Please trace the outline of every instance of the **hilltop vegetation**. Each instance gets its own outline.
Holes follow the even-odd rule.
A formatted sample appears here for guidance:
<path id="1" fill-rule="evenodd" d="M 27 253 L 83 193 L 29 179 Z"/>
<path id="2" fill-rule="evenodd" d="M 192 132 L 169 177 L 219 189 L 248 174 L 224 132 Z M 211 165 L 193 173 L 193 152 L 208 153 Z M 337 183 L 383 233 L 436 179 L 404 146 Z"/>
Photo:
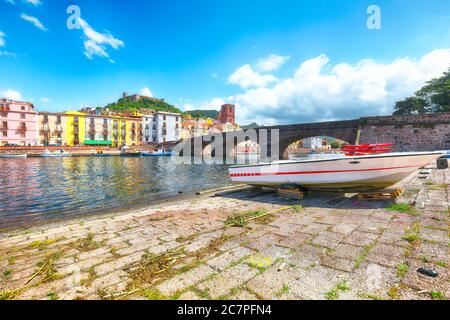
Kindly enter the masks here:
<path id="1" fill-rule="evenodd" d="M 441 76 L 441 77 L 428 81 L 425 86 L 415 93 L 415 96 L 407 98 L 407 99 L 397 102 L 394 108 L 395 110 L 394 115 L 409 114 L 422 114 L 427 113 L 450 112 L 450 69 Z"/>
<path id="2" fill-rule="evenodd" d="M 128 98 L 121 98 L 115 103 L 108 104 L 105 108 L 109 108 L 110 110 L 125 111 L 135 111 L 144 108 L 153 109 L 153 110 L 169 112 L 178 113 L 182 113 L 180 109 L 164 101 L 154 99 L 150 99 L 144 98 L 138 101 L 134 101 Z"/>
<path id="3" fill-rule="evenodd" d="M 206 119 L 208 118 L 215 119 L 218 117 L 219 113 L 219 111 L 215 110 L 191 110 L 193 111 L 188 111 L 183 114 L 187 115 L 191 115 L 192 118 L 199 118 Z"/>
<path id="4" fill-rule="evenodd" d="M 256 123 L 254 122 L 248 125 L 244 125 L 240 127 L 245 130 L 250 129 L 255 129 L 260 127 L 261 126 Z"/>

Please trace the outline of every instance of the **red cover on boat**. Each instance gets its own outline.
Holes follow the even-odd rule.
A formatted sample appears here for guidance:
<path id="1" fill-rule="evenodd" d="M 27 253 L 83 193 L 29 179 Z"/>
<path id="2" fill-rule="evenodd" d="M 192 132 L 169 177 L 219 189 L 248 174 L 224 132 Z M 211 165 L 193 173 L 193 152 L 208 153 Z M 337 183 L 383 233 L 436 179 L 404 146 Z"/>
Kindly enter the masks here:
<path id="1" fill-rule="evenodd" d="M 359 145 L 347 145 L 343 146 L 342 151 L 346 153 L 347 156 L 363 155 L 372 154 L 383 153 L 387 153 L 392 151 L 392 144 L 363 144 Z"/>

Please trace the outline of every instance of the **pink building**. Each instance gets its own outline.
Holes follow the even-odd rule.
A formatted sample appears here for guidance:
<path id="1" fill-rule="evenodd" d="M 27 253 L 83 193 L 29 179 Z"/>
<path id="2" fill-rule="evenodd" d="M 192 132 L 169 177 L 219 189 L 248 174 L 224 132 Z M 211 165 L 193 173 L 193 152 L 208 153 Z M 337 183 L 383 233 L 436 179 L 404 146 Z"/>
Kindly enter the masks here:
<path id="1" fill-rule="evenodd" d="M 37 123 L 38 117 L 33 104 L 29 102 L 22 102 L 5 99 L 0 99 L 0 145 L 2 146 L 7 145 L 32 146 L 36 145 L 37 137 Z"/>

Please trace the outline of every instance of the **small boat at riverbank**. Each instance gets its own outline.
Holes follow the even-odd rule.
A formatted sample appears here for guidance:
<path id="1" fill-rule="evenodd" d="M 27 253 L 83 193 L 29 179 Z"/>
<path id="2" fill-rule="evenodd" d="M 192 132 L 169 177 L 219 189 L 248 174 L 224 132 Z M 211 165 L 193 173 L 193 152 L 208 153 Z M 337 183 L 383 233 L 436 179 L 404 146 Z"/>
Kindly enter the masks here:
<path id="1" fill-rule="evenodd" d="M 0 158 L 26 158 L 27 156 L 27 154 L 0 154 Z"/>
<path id="2" fill-rule="evenodd" d="M 165 157 L 174 155 L 175 153 L 170 151 L 158 150 L 159 151 L 151 152 L 140 152 L 141 156 L 146 157 Z"/>
<path id="3" fill-rule="evenodd" d="M 60 151 L 54 152 L 50 152 L 49 150 L 45 150 L 45 152 L 41 154 L 37 155 L 40 157 L 46 157 L 44 158 L 52 157 L 50 158 L 57 157 L 71 157 L 71 154 L 66 152 L 62 149 L 58 150 Z"/>
<path id="4" fill-rule="evenodd" d="M 359 192 L 379 190 L 392 186 L 420 168 L 442 157 L 443 152 L 416 152 L 394 153 L 378 153 L 374 151 L 365 152 L 365 148 L 347 148 L 344 152 L 349 152 L 346 157 L 338 157 L 331 159 L 292 160 L 252 165 L 233 166 L 229 168 L 229 175 L 233 183 L 279 188 L 285 185 L 294 185 L 307 190 L 341 192 L 348 192 L 352 191 Z M 376 150 L 385 150 L 385 146 Z"/>

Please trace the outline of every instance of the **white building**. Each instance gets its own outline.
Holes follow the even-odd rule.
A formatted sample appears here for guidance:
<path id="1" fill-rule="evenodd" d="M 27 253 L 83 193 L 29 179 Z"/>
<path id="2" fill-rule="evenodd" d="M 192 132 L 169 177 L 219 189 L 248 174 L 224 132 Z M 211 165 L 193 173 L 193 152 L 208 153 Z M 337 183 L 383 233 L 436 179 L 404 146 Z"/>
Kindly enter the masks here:
<path id="1" fill-rule="evenodd" d="M 144 132 L 143 139 L 144 144 L 150 144 L 152 143 L 159 144 L 167 142 L 173 142 L 181 140 L 181 114 L 157 111 L 153 114 L 149 114 L 143 115 L 143 126 Z"/>
<path id="2" fill-rule="evenodd" d="M 323 139 L 320 137 L 310 137 L 312 138 L 307 138 L 303 140 L 303 148 L 308 149 L 322 149 L 323 143 Z"/>

